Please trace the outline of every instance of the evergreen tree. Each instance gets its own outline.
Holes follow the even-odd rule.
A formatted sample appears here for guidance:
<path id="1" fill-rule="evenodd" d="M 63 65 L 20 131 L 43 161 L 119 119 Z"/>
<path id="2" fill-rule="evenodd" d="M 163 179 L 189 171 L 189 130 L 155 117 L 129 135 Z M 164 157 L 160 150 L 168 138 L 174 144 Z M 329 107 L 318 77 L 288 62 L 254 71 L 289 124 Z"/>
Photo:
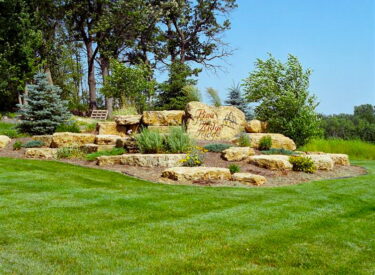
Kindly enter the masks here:
<path id="1" fill-rule="evenodd" d="M 243 95 L 242 96 L 241 88 L 239 84 L 236 85 L 233 85 L 229 90 L 229 94 L 227 99 L 225 102 L 225 104 L 234 106 L 241 110 L 245 115 L 247 120 L 251 120 L 254 116 L 252 111 L 246 102 L 246 101 Z"/>
<path id="2" fill-rule="evenodd" d="M 37 73 L 34 78 L 35 85 L 28 85 L 28 91 L 27 104 L 20 106 L 21 120 L 19 127 L 21 131 L 32 134 L 52 134 L 58 126 L 69 119 L 70 115 L 67 108 L 67 102 L 61 100 L 61 89 L 54 85 L 49 84 L 46 73 Z"/>

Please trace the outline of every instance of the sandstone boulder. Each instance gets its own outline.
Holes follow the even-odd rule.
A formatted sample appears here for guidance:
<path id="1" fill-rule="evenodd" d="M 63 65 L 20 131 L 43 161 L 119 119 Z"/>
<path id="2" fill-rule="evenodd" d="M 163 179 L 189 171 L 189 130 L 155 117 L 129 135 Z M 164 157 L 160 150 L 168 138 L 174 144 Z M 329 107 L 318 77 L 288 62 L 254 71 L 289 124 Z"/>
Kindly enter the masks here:
<path id="1" fill-rule="evenodd" d="M 117 125 L 124 125 L 124 126 L 128 125 L 132 125 L 139 124 L 141 121 L 142 115 L 124 115 L 120 116 L 115 116 L 115 118 L 114 118 Z"/>
<path id="2" fill-rule="evenodd" d="M 185 112 L 180 110 L 170 110 L 166 111 L 144 111 L 143 113 L 142 120 L 144 124 L 151 126 L 173 126 L 182 125 Z"/>
<path id="3" fill-rule="evenodd" d="M 9 144 L 11 140 L 8 136 L 2 135 L 0 135 L 0 149 L 3 148 L 4 148 Z"/>
<path id="4" fill-rule="evenodd" d="M 258 186 L 263 184 L 266 182 L 266 178 L 264 176 L 252 174 L 250 173 L 234 173 L 232 176 L 232 180 L 242 182 L 248 184 L 256 185 Z"/>
<path id="5" fill-rule="evenodd" d="M 349 158 L 347 154 L 335 154 L 331 153 L 327 155 L 329 155 L 333 161 L 335 165 L 338 165 L 349 166 L 350 164 Z"/>
<path id="6" fill-rule="evenodd" d="M 247 133 L 263 133 L 266 131 L 267 127 L 267 122 L 263 122 L 259 120 L 252 120 L 248 122 L 247 122 L 245 126 L 245 129 Z"/>
<path id="7" fill-rule="evenodd" d="M 114 165 L 122 163 L 121 162 L 122 155 L 117 155 L 113 156 L 101 156 L 97 158 L 97 165 L 102 166 L 107 166 Z"/>
<path id="8" fill-rule="evenodd" d="M 112 148 L 116 148 L 116 145 L 105 145 L 89 144 L 85 144 L 82 148 L 85 152 L 90 153 L 105 151 L 108 151 L 114 149 Z"/>
<path id="9" fill-rule="evenodd" d="M 260 167 L 272 170 L 288 170 L 292 169 L 292 165 L 289 161 L 289 156 L 285 155 L 257 155 L 255 156 L 251 156 L 249 159 L 249 163 L 256 165 Z"/>
<path id="10" fill-rule="evenodd" d="M 120 163 L 124 165 L 136 166 L 147 167 L 172 167 L 181 166 L 182 164 L 181 160 L 186 159 L 186 154 L 123 154 Z"/>
<path id="11" fill-rule="evenodd" d="M 185 182 L 183 181 L 206 180 L 231 180 L 231 174 L 228 168 L 207 167 L 174 167 L 164 170 L 162 173 L 162 178 L 166 178 L 171 180 Z"/>
<path id="12" fill-rule="evenodd" d="M 54 133 L 52 137 L 52 142 L 51 147 L 57 148 L 64 147 L 81 147 L 86 144 L 91 144 L 95 142 L 95 135 L 91 134 L 76 133 L 66 132 L 62 132 L 60 133 Z"/>
<path id="13" fill-rule="evenodd" d="M 31 138 L 34 140 L 43 142 L 45 147 L 50 147 L 52 142 L 52 135 L 36 135 Z"/>
<path id="14" fill-rule="evenodd" d="M 186 105 L 187 129 L 188 134 L 193 138 L 200 140 L 230 140 L 243 131 L 246 122 L 244 113 L 236 107 L 230 106 L 225 106 L 215 107 L 209 106 L 200 102 L 191 102 Z"/>
<path id="15" fill-rule="evenodd" d="M 248 133 L 247 135 L 249 136 L 251 143 L 251 147 L 258 149 L 259 147 L 259 143 L 262 137 L 266 136 L 270 136 L 272 141 L 272 148 L 284 149 L 291 150 L 295 150 L 296 146 L 293 140 L 281 134 L 269 133 Z M 238 138 L 235 138 L 237 139 L 233 139 L 234 143 L 237 143 Z"/>
<path id="16" fill-rule="evenodd" d="M 334 166 L 334 162 L 330 156 L 325 154 L 326 155 L 310 155 L 306 156 L 309 157 L 313 160 L 315 167 L 319 170 L 332 170 Z"/>
<path id="17" fill-rule="evenodd" d="M 228 161 L 241 161 L 246 159 L 250 156 L 255 155 L 255 153 L 253 149 L 249 147 L 230 147 L 229 149 L 223 150 L 222 155 L 223 158 Z"/>
<path id="18" fill-rule="evenodd" d="M 126 127 L 122 125 L 117 125 L 117 123 L 115 122 L 98 122 L 97 125 L 97 130 L 99 135 L 115 135 L 119 136 L 124 137 L 127 135 L 127 131 L 128 131 Z"/>
<path id="19" fill-rule="evenodd" d="M 57 148 L 27 148 L 25 152 L 25 157 L 30 158 L 53 159 L 52 158 L 57 158 Z"/>
<path id="20" fill-rule="evenodd" d="M 121 139 L 121 137 L 117 135 L 97 135 L 95 139 L 95 144 L 100 145 L 116 145 L 118 139 Z"/>

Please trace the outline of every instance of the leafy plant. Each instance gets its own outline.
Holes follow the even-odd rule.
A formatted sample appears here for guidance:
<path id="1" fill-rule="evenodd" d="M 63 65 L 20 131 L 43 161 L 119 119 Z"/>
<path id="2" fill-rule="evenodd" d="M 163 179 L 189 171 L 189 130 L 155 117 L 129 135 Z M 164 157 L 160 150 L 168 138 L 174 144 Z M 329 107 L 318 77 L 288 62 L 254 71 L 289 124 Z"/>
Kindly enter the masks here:
<path id="1" fill-rule="evenodd" d="M 289 162 L 293 165 L 293 170 L 296 171 L 300 171 L 308 173 L 314 173 L 316 170 L 316 168 L 312 159 L 308 157 L 298 156 L 292 156 L 289 158 Z"/>
<path id="2" fill-rule="evenodd" d="M 79 148 L 75 148 L 65 147 L 63 148 L 59 148 L 57 151 L 57 158 L 60 159 L 84 159 L 86 155 L 86 152 L 83 150 Z"/>
<path id="3" fill-rule="evenodd" d="M 229 169 L 231 174 L 232 174 L 240 172 L 241 168 L 237 165 L 235 164 L 231 164 L 228 166 L 228 170 Z"/>
<path id="4" fill-rule="evenodd" d="M 281 148 L 283 149 L 275 148 L 270 148 L 272 149 L 262 151 L 262 154 L 268 155 L 272 155 L 276 154 L 277 155 L 295 155 L 297 154 L 293 151 L 285 149 Z"/>
<path id="5" fill-rule="evenodd" d="M 181 160 L 181 161 L 183 164 L 183 166 L 192 167 L 200 166 L 203 164 L 204 158 L 204 154 L 206 151 L 204 148 L 195 146 L 197 147 L 193 147 L 189 153 L 188 151 L 186 158 Z"/>
<path id="6" fill-rule="evenodd" d="M 164 137 L 157 131 L 150 131 L 149 129 L 145 128 L 139 133 L 139 134 L 135 136 L 137 146 L 142 153 L 161 153 L 166 151 L 165 145 L 164 142 Z"/>
<path id="7" fill-rule="evenodd" d="M 245 133 L 241 133 L 238 139 L 238 145 L 241 147 L 250 147 L 251 145 L 251 141 L 249 135 Z"/>
<path id="8" fill-rule="evenodd" d="M 66 132 L 79 133 L 81 132 L 80 129 L 79 125 L 75 122 L 73 121 L 69 121 L 69 122 L 62 124 L 61 124 L 56 128 L 55 132 Z"/>
<path id="9" fill-rule="evenodd" d="M 188 151 L 191 147 L 192 145 L 192 141 L 189 136 L 186 132 L 183 127 L 175 127 L 170 130 L 169 136 L 168 134 L 165 138 L 165 142 L 166 148 L 169 152 L 174 153 L 184 153 Z"/>
<path id="10" fill-rule="evenodd" d="M 86 160 L 91 161 L 97 160 L 96 159 L 97 157 L 104 156 L 108 156 L 121 155 L 125 153 L 127 151 L 123 148 L 113 148 L 112 150 L 98 151 L 100 152 L 91 153 L 86 155 Z"/>
<path id="11" fill-rule="evenodd" d="M 13 145 L 13 150 L 20 150 L 23 146 L 22 142 L 20 141 L 16 141 Z"/>
<path id="12" fill-rule="evenodd" d="M 270 149 L 272 146 L 272 140 L 271 136 L 267 135 L 268 136 L 264 136 L 260 139 L 259 144 L 259 149 L 262 150 L 270 150 Z"/>
<path id="13" fill-rule="evenodd" d="M 26 148 L 37 148 L 41 147 L 45 145 L 43 141 L 37 140 L 34 140 L 30 141 L 24 144 L 23 147 Z"/>
<path id="14" fill-rule="evenodd" d="M 229 144 L 216 143 L 212 143 L 214 144 L 209 144 L 204 146 L 204 150 L 205 149 L 210 152 L 215 152 L 219 153 L 233 146 Z"/>

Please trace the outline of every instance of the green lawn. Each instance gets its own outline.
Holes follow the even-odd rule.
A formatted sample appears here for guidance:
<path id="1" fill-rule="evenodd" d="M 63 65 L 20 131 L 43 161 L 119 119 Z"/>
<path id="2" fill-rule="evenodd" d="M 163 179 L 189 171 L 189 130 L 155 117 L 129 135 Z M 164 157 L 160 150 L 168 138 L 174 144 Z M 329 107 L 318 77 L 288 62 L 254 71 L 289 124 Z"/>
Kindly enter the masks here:
<path id="1" fill-rule="evenodd" d="M 310 274 L 375 274 L 375 161 L 359 161 L 355 163 L 369 168 L 369 175 L 350 179 L 330 180 L 278 188 L 218 188 L 154 184 L 130 178 L 117 173 L 85 168 L 54 162 L 0 158 L 0 273 L 45 274 L 73 274 L 86 273 L 107 274 L 130 273 L 267 273 Z"/>

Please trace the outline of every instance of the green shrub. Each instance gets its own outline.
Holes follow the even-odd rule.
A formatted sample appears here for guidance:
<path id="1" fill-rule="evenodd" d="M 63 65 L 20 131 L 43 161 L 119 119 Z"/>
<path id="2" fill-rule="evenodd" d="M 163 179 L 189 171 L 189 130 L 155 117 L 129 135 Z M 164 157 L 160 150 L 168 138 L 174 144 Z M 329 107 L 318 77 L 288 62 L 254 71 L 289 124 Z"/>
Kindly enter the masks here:
<path id="1" fill-rule="evenodd" d="M 308 173 L 314 173 L 316 170 L 316 168 L 312 159 L 308 157 L 298 156 L 291 156 L 289 159 L 290 162 L 293 166 L 293 170 L 296 171 L 300 171 Z"/>
<path id="2" fill-rule="evenodd" d="M 240 170 L 241 170 L 239 166 L 235 164 L 231 164 L 228 166 L 228 170 L 229 169 L 231 174 L 232 174 L 240 172 Z"/>
<path id="3" fill-rule="evenodd" d="M 57 152 L 57 158 L 60 159 L 84 159 L 86 155 L 86 152 L 83 150 L 79 148 L 76 148 L 66 147 L 64 148 L 59 148 Z"/>
<path id="4" fill-rule="evenodd" d="M 23 146 L 22 142 L 18 141 L 16 141 L 13 145 L 13 150 L 20 150 Z"/>
<path id="5" fill-rule="evenodd" d="M 213 144 L 209 144 L 203 147 L 208 151 L 211 152 L 215 152 L 219 153 L 233 146 L 229 144 L 214 143 Z"/>
<path id="6" fill-rule="evenodd" d="M 34 140 L 30 141 L 24 144 L 23 147 L 26 148 L 37 148 L 41 147 L 45 145 L 43 141 L 37 140 Z"/>
<path id="7" fill-rule="evenodd" d="M 8 112 L 7 114 L 6 112 L 6 116 L 9 118 L 12 118 L 13 119 L 17 117 L 17 113 Z"/>
<path id="8" fill-rule="evenodd" d="M 111 150 L 101 151 L 93 153 L 87 154 L 86 156 L 86 160 L 91 161 L 97 160 L 96 159 L 97 157 L 104 156 L 108 156 L 121 155 L 125 153 L 126 152 L 124 148 L 114 148 Z"/>
<path id="9" fill-rule="evenodd" d="M 55 132 L 66 132 L 79 133 L 81 132 L 80 129 L 79 125 L 75 122 L 73 121 L 69 121 L 69 122 L 61 124 L 56 128 Z"/>
<path id="10" fill-rule="evenodd" d="M 183 166 L 192 167 L 201 166 L 203 163 L 204 159 L 204 155 L 205 149 L 200 147 L 193 147 L 191 151 L 189 152 L 188 153 L 186 158 L 180 161 L 183 163 Z"/>
<path id="11" fill-rule="evenodd" d="M 166 151 L 164 140 L 165 138 L 157 131 L 150 131 L 149 129 L 145 128 L 139 133 L 139 134 L 135 136 L 137 146 L 142 153 L 161 153 Z"/>
<path id="12" fill-rule="evenodd" d="M 238 145 L 241 147 L 250 147 L 251 145 L 251 141 L 249 135 L 245 133 L 241 133 L 238 140 Z"/>
<path id="13" fill-rule="evenodd" d="M 17 125 L 12 123 L 2 122 L 0 122 L 0 135 L 5 135 L 13 139 L 14 138 L 24 137 L 28 135 L 26 134 L 20 133 L 17 128 Z"/>
<path id="14" fill-rule="evenodd" d="M 271 137 L 267 135 L 267 136 L 262 137 L 259 142 L 259 149 L 263 151 L 264 150 L 270 150 L 272 146 L 272 141 Z"/>
<path id="15" fill-rule="evenodd" d="M 262 154 L 271 155 L 275 155 L 273 154 L 280 155 L 295 155 L 297 154 L 293 151 L 285 149 L 271 148 L 271 149 L 263 151 L 262 150 Z"/>
<path id="16" fill-rule="evenodd" d="M 84 126 L 84 130 L 82 131 L 87 132 L 89 132 L 90 133 L 96 130 L 97 123 L 96 122 L 94 123 L 89 123 Z"/>
<path id="17" fill-rule="evenodd" d="M 184 127 L 175 127 L 170 130 L 170 131 L 169 135 L 165 137 L 165 145 L 167 150 L 172 153 L 185 153 L 190 149 L 192 145 L 192 141 L 189 136 L 183 128 Z"/>

